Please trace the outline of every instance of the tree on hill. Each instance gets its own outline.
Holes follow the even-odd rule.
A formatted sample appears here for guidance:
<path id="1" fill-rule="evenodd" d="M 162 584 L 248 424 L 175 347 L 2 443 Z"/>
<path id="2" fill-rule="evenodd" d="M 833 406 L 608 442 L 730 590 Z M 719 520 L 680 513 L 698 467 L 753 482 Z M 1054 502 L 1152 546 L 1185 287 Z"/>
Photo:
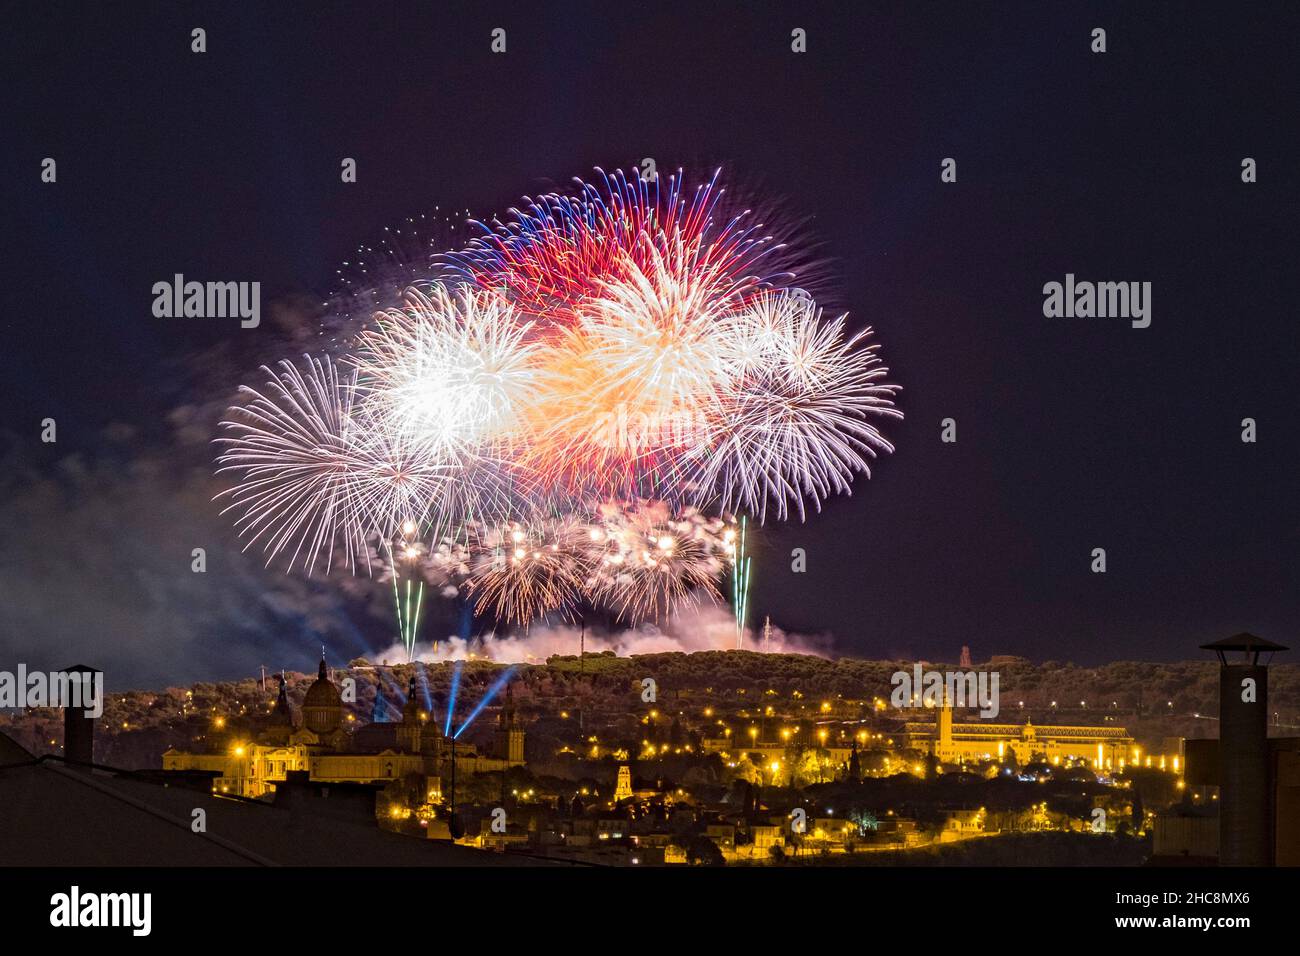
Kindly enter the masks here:
<path id="1" fill-rule="evenodd" d="M 703 834 L 693 837 L 688 845 L 686 854 L 688 863 L 692 865 L 707 866 L 725 866 L 725 859 L 721 851 L 713 841 Z"/>

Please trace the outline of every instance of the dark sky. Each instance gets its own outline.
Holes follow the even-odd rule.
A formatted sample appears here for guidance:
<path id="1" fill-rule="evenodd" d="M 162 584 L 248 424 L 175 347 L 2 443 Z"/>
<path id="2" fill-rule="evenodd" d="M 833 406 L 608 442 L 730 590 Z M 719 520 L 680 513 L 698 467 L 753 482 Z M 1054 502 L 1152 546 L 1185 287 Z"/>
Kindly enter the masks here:
<path id="1" fill-rule="evenodd" d="M 1080 661 L 1197 657 L 1196 644 L 1244 629 L 1292 645 L 1300 624 L 1297 448 L 1297 95 L 1300 10 L 1293 5 L 835 4 L 169 4 L 30 5 L 12 19 L 4 41 L 3 236 L 3 446 L 8 517 L 0 662 L 99 652 L 141 677 L 146 644 L 191 629 L 163 570 L 141 570 L 150 552 L 186 576 L 191 543 L 165 519 L 142 528 L 138 506 L 117 508 L 116 477 L 147 475 L 192 521 L 222 529 L 215 507 L 179 484 L 203 438 L 175 447 L 176 407 L 216 402 L 253 367 L 286 351 L 273 322 L 247 332 L 232 321 L 153 318 L 151 284 L 172 277 L 261 281 L 264 305 L 326 298 L 356 244 L 437 206 L 489 214 L 568 178 L 653 157 L 660 169 L 725 167 L 729 180 L 809 221 L 803 233 L 831 260 L 829 297 L 875 331 L 908 419 L 886 428 L 899 450 L 817 516 L 763 532 L 753 606 L 790 630 L 831 633 L 841 654 L 955 659 L 958 649 Z M 1043 317 L 1042 286 L 1069 273 L 1084 279 L 1152 282 L 1152 323 Z M 279 623 L 243 620 L 227 644 L 214 595 L 194 653 L 242 672 L 287 636 Z M 113 616 L 97 608 L 105 567 L 126 573 Z M 347 653 L 379 642 L 354 619 Z M 59 421 L 58 445 L 39 444 L 40 419 Z M 338 181 L 343 156 L 358 159 L 358 183 Z M 940 183 L 940 159 L 957 158 L 958 183 Z M 790 548 L 807 549 L 808 573 L 790 573 Z M 38 181 L 44 156 L 58 159 L 58 183 Z M 207 29 L 208 53 L 189 52 L 192 27 Z M 1090 30 L 1106 28 L 1108 53 L 1090 53 Z M 508 53 L 489 52 L 489 32 L 508 30 Z M 957 444 L 939 442 L 942 418 L 957 419 Z M 807 29 L 808 53 L 790 52 L 792 28 Z M 1258 443 L 1240 441 L 1242 418 L 1258 420 Z M 1107 574 L 1089 572 L 1094 547 L 1107 549 Z M 1258 160 L 1258 183 L 1240 182 L 1245 156 Z M 288 637 L 311 648 L 310 615 Z M 204 586 L 225 587 L 219 564 Z"/>

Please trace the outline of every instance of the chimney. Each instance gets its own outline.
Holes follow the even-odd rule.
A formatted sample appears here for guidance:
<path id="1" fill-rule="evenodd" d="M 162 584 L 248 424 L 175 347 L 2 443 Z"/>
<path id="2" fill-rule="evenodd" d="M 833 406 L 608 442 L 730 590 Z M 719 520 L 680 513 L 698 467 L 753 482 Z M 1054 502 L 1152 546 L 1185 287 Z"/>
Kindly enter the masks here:
<path id="1" fill-rule="evenodd" d="M 1267 737 L 1267 662 L 1259 664 L 1260 653 L 1272 654 L 1287 648 L 1247 633 L 1242 633 L 1201 647 L 1215 651 L 1220 661 L 1219 782 L 1220 845 L 1218 862 L 1223 866 L 1270 866 L 1273 862 L 1273 838 L 1269 749 Z M 1229 653 L 1240 652 L 1240 660 L 1229 660 Z"/>
<path id="2" fill-rule="evenodd" d="M 94 758 L 94 736 L 95 718 L 86 716 L 85 711 L 87 702 L 83 696 L 80 706 L 70 706 L 65 699 L 64 757 L 76 769 L 83 769 L 88 773 Z M 69 689 L 76 682 L 87 688 L 92 686 L 98 671 L 85 665 L 74 665 L 59 672 L 69 675 Z"/>

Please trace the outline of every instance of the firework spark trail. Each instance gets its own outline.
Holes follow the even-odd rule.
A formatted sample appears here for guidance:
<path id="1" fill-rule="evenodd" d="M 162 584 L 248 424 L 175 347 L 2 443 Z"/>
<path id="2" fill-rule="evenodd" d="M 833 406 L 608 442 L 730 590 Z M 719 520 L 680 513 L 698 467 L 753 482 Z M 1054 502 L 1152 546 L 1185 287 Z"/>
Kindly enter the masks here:
<path id="1" fill-rule="evenodd" d="M 425 589 L 425 583 L 423 579 L 417 581 L 408 575 L 405 581 L 404 595 L 399 584 L 398 563 L 390 551 L 390 561 L 394 569 L 392 576 L 396 614 L 400 638 L 407 651 L 408 662 L 413 660 Z M 411 564 L 418 559 L 418 547 L 407 544 L 405 548 L 401 560 Z"/>
<path id="2" fill-rule="evenodd" d="M 270 379 L 265 394 L 243 387 L 246 405 L 233 408 L 234 417 L 221 423 L 231 435 L 217 440 L 222 446 L 217 472 L 238 471 L 241 480 L 225 494 L 232 500 L 225 510 L 243 510 L 234 526 L 248 539 L 246 547 L 262 542 L 270 563 L 279 554 L 287 554 L 287 568 L 301 562 L 310 575 L 322 558 L 327 573 L 333 565 L 335 549 L 341 549 L 347 566 L 355 570 L 357 558 L 368 561 L 368 537 L 389 535 L 397 523 L 421 516 L 451 479 L 447 467 L 426 458 L 411 443 L 368 420 L 356 407 L 357 386 L 352 378 L 341 378 L 330 358 L 306 360 L 307 372 L 286 361 L 277 372 L 264 368 Z"/>
<path id="3" fill-rule="evenodd" d="M 350 569 L 367 554 L 366 539 L 390 526 L 395 513 L 420 514 L 446 479 L 446 470 L 413 453 L 409 446 L 359 417 L 354 407 L 355 380 L 341 379 L 329 358 L 306 360 L 306 372 L 285 361 L 278 372 L 263 368 L 271 378 L 265 393 L 244 387 L 245 405 L 231 409 L 235 417 L 220 424 L 232 434 L 217 440 L 223 447 L 217 472 L 235 471 L 241 481 L 224 494 L 232 501 L 223 511 L 242 510 L 235 527 L 248 538 L 246 548 L 261 541 L 270 563 L 277 554 L 287 553 L 289 569 L 300 561 L 309 574 L 322 558 L 328 573 L 336 548 L 340 548 Z"/>
<path id="4" fill-rule="evenodd" d="M 735 529 L 728 529 L 726 535 L 732 567 L 732 590 L 736 635 L 736 649 L 742 649 L 748 612 L 751 560 L 747 550 L 747 520 L 742 516 L 738 535 Z"/>
<path id="5" fill-rule="evenodd" d="M 629 264 L 646 266 L 645 256 L 671 242 L 703 270 L 725 269 L 749 286 L 782 281 L 790 275 L 774 266 L 769 271 L 763 262 L 784 249 L 745 208 L 727 215 L 721 208 L 725 191 L 720 185 L 720 170 L 688 196 L 682 172 L 667 178 L 667 187 L 661 190 L 662 176 L 649 180 L 617 170 L 610 175 L 598 169 L 599 181 L 591 184 L 576 178 L 577 195 L 550 193 L 513 210 L 507 222 L 473 223 L 484 232 L 467 247 L 446 257 L 471 283 L 502 290 L 522 310 L 562 327 L 572 324 L 582 302 L 596 292 L 599 280 L 618 278 Z"/>
<path id="6" fill-rule="evenodd" d="M 874 416 L 902 418 L 892 401 L 899 388 L 880 381 L 888 372 L 875 354 L 875 346 L 862 347 L 871 329 L 846 338 L 843 317 L 827 322 L 812 301 L 786 295 L 767 295 L 743 315 L 732 317 L 740 333 L 726 336 L 732 345 L 735 375 L 717 396 L 717 405 L 704 418 L 711 433 L 693 452 L 691 482 L 715 490 L 721 509 L 754 513 L 764 522 L 770 505 L 780 521 L 794 508 L 802 521 L 808 500 L 819 510 L 822 501 L 833 493 L 850 493 L 853 475 L 859 471 L 870 477 L 869 459 L 894 448 L 870 420 Z"/>
<path id="7" fill-rule="evenodd" d="M 592 602 L 612 609 L 620 619 L 629 622 L 658 619 L 684 603 L 704 599 L 712 601 L 720 597 L 716 584 L 732 554 L 724 533 L 725 521 L 706 518 L 691 508 L 674 519 L 665 503 L 638 502 L 626 507 L 610 504 L 601 506 L 599 520 L 588 533 L 590 577 L 587 585 Z"/>
<path id="8" fill-rule="evenodd" d="M 541 385 L 537 409 L 540 420 L 525 459 L 579 498 L 657 497 L 681 502 L 685 489 L 679 479 L 676 456 L 699 440 L 707 414 L 728 381 L 728 343 L 716 332 L 730 300 L 731 291 L 715 286 L 714 277 L 654 253 L 649 271 L 631 268 L 625 281 L 603 283 L 600 295 L 589 302 L 577 324 L 562 336 Z"/>
<path id="9" fill-rule="evenodd" d="M 580 598 L 584 580 L 583 556 L 576 546 L 581 530 L 572 518 L 526 524 L 514 522 L 484 534 L 483 546 L 468 583 L 468 592 L 475 605 L 488 611 L 498 620 L 525 625 L 551 611 L 568 611 Z"/>
<path id="10" fill-rule="evenodd" d="M 245 509 L 235 526 L 248 540 L 245 548 L 264 540 L 265 549 L 272 556 L 292 544 L 291 568 L 306 547 L 309 571 L 320 551 L 327 550 L 327 562 L 336 543 L 346 549 L 349 560 L 358 541 L 364 542 L 364 528 L 358 519 L 346 470 L 335 465 L 344 460 L 351 441 L 350 389 L 342 387 L 335 367 L 327 359 L 310 361 L 306 375 L 290 363 L 283 363 L 280 374 L 263 367 L 270 379 L 266 396 L 246 386 L 239 391 L 249 402 L 238 410 L 239 418 L 220 423 L 237 437 L 217 439 L 224 449 L 217 472 L 241 471 L 241 482 L 225 493 L 233 502 L 222 511 Z"/>
<path id="11" fill-rule="evenodd" d="M 849 334 L 844 317 L 826 319 L 809 293 L 793 286 L 795 250 L 770 235 L 748 209 L 729 209 L 718 175 L 691 191 L 680 174 L 663 180 L 603 173 L 571 194 L 542 195 L 429 266 L 429 275 L 357 335 L 344 377 L 327 358 L 282 364 L 262 393 L 248 389 L 225 425 L 218 470 L 239 476 L 229 494 L 241 536 L 307 571 L 340 559 L 353 569 L 376 558 L 393 576 L 401 638 L 412 652 L 426 582 L 500 620 L 522 624 L 590 602 L 631 621 L 662 617 L 682 602 L 718 596 L 717 582 L 729 568 L 739 634 L 748 610 L 749 564 L 722 519 L 705 519 L 701 511 L 784 520 L 845 492 L 878 454 L 894 450 L 877 425 L 902 416 L 868 331 Z M 399 556 L 390 545 L 399 528 L 406 540 Z M 397 583 L 404 566 L 409 600 Z"/>
<path id="12" fill-rule="evenodd" d="M 436 463 L 455 479 L 446 482 L 423 516 L 435 536 L 453 528 L 468 517 L 493 519 L 508 516 L 516 499 L 510 457 L 516 446 L 528 440 L 520 419 L 535 373 L 537 346 L 528 339 L 531 323 L 521 322 L 517 312 L 492 292 L 462 289 L 457 295 L 440 288 L 426 293 L 411 288 L 401 309 L 390 310 L 377 317 L 377 326 L 362 333 L 354 361 L 359 379 L 367 384 L 361 405 L 379 427 L 416 448 L 425 459 Z"/>
<path id="13" fill-rule="evenodd" d="M 428 293 L 410 288 L 404 306 L 380 314 L 377 326 L 362 333 L 354 361 L 361 379 L 370 383 L 367 401 L 377 407 L 375 413 L 384 426 L 420 444 L 423 452 L 435 458 L 478 450 L 484 445 L 513 442 L 519 409 L 526 399 L 537 348 L 527 338 L 531 328 L 502 297 L 488 291 L 435 289 Z"/>

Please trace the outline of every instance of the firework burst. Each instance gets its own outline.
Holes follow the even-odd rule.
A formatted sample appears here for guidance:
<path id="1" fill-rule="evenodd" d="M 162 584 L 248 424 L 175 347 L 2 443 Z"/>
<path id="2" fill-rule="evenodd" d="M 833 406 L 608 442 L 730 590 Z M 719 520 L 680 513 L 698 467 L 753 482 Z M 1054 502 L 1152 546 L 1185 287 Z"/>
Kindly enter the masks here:
<path id="1" fill-rule="evenodd" d="M 722 519 L 709 519 L 691 509 L 675 517 L 666 503 L 641 501 L 624 505 L 602 504 L 597 520 L 588 531 L 589 578 L 587 584 L 593 602 L 610 608 L 622 620 L 631 622 L 658 619 L 685 602 L 720 598 L 716 582 L 726 568 L 733 551 Z"/>
<path id="2" fill-rule="evenodd" d="M 511 522 L 485 532 L 468 583 L 468 594 L 477 606 L 492 614 L 496 619 L 517 624 L 526 624 L 553 611 L 569 612 L 581 597 L 584 580 L 584 555 L 579 546 L 583 529 L 572 517 L 531 523 Z"/>
<path id="3" fill-rule="evenodd" d="M 283 361 L 279 371 L 262 369 L 270 378 L 264 391 L 241 388 L 245 403 L 230 410 L 232 417 L 220 423 L 229 433 L 220 439 L 219 472 L 237 472 L 240 482 L 225 494 L 231 502 L 223 511 L 238 510 L 237 528 L 247 539 L 246 547 L 261 543 L 269 562 L 283 553 L 289 569 L 300 563 L 310 574 L 320 561 L 328 572 L 338 550 L 350 568 L 369 553 L 365 542 L 374 534 L 389 535 L 400 520 L 418 519 L 450 479 L 446 469 L 430 462 L 406 442 L 357 413 L 355 379 L 342 376 L 330 359 L 306 359 L 305 370 Z"/>
<path id="4" fill-rule="evenodd" d="M 749 209 L 728 210 L 718 170 L 709 181 L 690 192 L 680 171 L 675 175 L 650 179 L 618 170 L 610 174 L 598 169 L 594 183 L 576 179 L 577 194 L 555 193 L 524 201 L 505 222 L 475 223 L 483 232 L 465 248 L 446 257 L 446 261 L 474 284 L 501 291 L 523 311 L 565 328 L 580 319 L 582 303 L 598 294 L 601 282 L 620 279 L 629 267 L 647 268 L 654 253 L 667 254 L 674 248 L 700 271 L 724 274 L 743 287 L 756 287 L 784 281 L 789 276 L 776 261 L 785 246 L 769 233 Z"/>
<path id="5" fill-rule="evenodd" d="M 405 640 L 411 644 L 426 583 L 503 621 L 521 624 L 589 602 L 632 621 L 661 617 L 681 602 L 718 597 L 717 581 L 730 569 L 741 630 L 748 601 L 748 558 L 737 554 L 736 528 L 713 514 L 802 519 L 832 494 L 848 493 L 876 456 L 894 449 L 878 426 L 901 415 L 869 331 L 850 333 L 845 317 L 827 319 L 809 293 L 793 286 L 795 253 L 747 209 L 732 207 L 716 175 L 691 191 L 679 175 L 652 179 L 602 171 L 595 182 L 528 201 L 459 249 L 434 258 L 394 305 L 377 311 L 349 345 L 344 374 L 327 358 L 282 364 L 262 391 L 247 389 L 224 425 L 218 470 L 238 476 L 228 495 L 246 542 L 301 566 L 369 563 L 377 535 L 381 563 L 413 585 L 413 603 L 395 591 Z"/>
<path id="6" fill-rule="evenodd" d="M 876 426 L 874 419 L 903 417 L 893 403 L 898 387 L 881 381 L 889 373 L 876 356 L 876 346 L 864 344 L 871 330 L 847 336 L 844 317 L 826 322 L 816 305 L 805 297 L 767 294 L 745 311 L 729 318 L 730 330 L 724 337 L 732 350 L 732 371 L 702 419 L 708 432 L 691 452 L 693 485 L 711 490 L 723 510 L 753 513 L 764 521 L 770 506 L 781 521 L 792 508 L 803 520 L 807 501 L 817 507 L 831 494 L 848 493 L 855 473 L 870 475 L 869 463 L 880 451 L 893 452 L 893 447 Z"/>

